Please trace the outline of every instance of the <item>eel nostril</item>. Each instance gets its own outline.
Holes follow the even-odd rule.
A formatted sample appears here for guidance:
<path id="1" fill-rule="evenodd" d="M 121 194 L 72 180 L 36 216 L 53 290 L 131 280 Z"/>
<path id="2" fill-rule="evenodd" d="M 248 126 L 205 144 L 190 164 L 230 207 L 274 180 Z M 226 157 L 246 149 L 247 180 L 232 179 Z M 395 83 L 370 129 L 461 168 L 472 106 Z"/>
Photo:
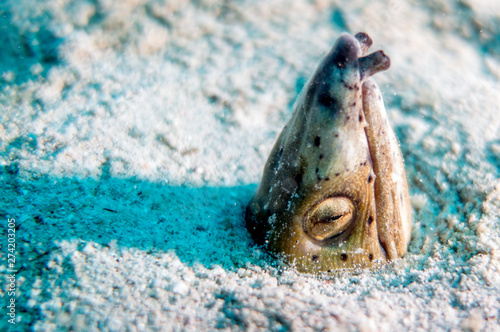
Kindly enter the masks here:
<path id="1" fill-rule="evenodd" d="M 366 53 L 372 45 L 372 40 L 367 34 L 363 32 L 360 32 L 356 34 L 355 37 L 359 42 L 361 46 L 362 52 L 362 54 L 366 54 Z"/>

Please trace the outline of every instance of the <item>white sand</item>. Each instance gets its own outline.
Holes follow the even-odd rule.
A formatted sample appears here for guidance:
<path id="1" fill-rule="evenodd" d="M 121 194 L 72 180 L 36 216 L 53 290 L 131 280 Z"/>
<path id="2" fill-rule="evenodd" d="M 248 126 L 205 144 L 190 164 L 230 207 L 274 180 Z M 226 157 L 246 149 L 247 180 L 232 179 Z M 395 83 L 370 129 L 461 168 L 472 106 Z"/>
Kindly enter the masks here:
<path id="1" fill-rule="evenodd" d="M 73 331 L 169 331 L 234 330 L 313 331 L 478 330 L 500 331 L 500 2 L 496 0 L 384 1 L 352 1 L 343 7 L 336 0 L 296 1 L 166 1 L 120 0 L 73 1 L 61 0 L 7 0 L 0 4 L 0 161 L 2 226 L 11 217 L 17 221 L 17 298 L 16 325 L 9 324 L 3 308 L 0 330 Z M 368 32 L 374 41 L 373 50 L 382 49 L 391 57 L 391 69 L 376 76 L 404 154 L 414 212 L 412 239 L 407 257 L 381 270 L 321 278 L 300 275 L 272 260 L 251 242 L 241 214 L 255 189 L 271 146 L 291 113 L 291 106 L 302 84 L 344 30 Z M 2 263 L 7 256 L 7 225 L 2 230 Z M 2 300 L 10 299 L 2 287 Z"/>

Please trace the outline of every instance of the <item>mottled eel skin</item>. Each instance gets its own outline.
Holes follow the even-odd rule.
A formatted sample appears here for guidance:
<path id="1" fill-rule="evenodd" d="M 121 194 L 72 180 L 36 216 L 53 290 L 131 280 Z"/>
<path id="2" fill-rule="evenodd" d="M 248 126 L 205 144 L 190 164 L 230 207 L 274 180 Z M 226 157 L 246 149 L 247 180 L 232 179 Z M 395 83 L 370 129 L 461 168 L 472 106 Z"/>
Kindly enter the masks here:
<path id="1" fill-rule="evenodd" d="M 388 121 L 380 91 L 371 76 L 390 67 L 390 59 L 381 51 L 365 55 L 372 43 L 368 34 L 359 33 L 354 36 L 343 33 L 304 87 L 295 104 L 292 117 L 282 131 L 271 152 L 264 169 L 261 182 L 256 194 L 247 207 L 245 217 L 248 229 L 254 240 L 301 271 L 312 273 L 329 272 L 340 269 L 368 268 L 404 256 L 411 236 L 411 210 L 403 161 L 397 140 Z"/>

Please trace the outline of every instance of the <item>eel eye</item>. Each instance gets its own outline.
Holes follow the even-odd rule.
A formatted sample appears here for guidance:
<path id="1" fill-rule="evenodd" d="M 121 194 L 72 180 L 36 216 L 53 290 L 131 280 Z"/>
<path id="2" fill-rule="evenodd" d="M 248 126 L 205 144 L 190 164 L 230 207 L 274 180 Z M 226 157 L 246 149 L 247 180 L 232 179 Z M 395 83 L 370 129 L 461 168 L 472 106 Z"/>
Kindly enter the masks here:
<path id="1" fill-rule="evenodd" d="M 351 222 L 354 218 L 355 208 L 351 200 L 344 197 L 332 197 L 324 200 L 314 208 L 309 219 L 305 222 L 305 231 L 316 240 L 322 241 L 334 237 L 343 233 L 350 226 Z"/>

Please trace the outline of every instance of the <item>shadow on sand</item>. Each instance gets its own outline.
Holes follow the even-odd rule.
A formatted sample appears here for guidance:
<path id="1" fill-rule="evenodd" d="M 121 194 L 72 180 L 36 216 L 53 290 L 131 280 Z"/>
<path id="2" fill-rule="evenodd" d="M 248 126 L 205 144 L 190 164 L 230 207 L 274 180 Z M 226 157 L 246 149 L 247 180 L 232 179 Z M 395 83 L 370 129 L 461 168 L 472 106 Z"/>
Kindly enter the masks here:
<path id="1" fill-rule="evenodd" d="M 33 284 L 40 277 L 44 283 L 51 282 L 43 275 L 50 275 L 48 264 L 53 253 L 60 251 L 59 242 L 64 241 L 79 241 L 78 250 L 83 250 L 86 244 L 92 242 L 121 251 L 135 248 L 150 253 L 174 252 L 183 263 L 191 267 L 196 262 L 208 268 L 218 265 L 229 271 L 234 271 L 250 262 L 259 264 L 253 255 L 253 243 L 246 229 L 243 214 L 244 209 L 255 189 L 255 184 L 230 187 L 204 187 L 198 188 L 166 185 L 133 178 L 123 178 L 103 177 L 99 179 L 56 178 L 47 175 L 31 176 L 14 165 L 0 168 L 0 180 L 2 184 L 2 201 L 0 205 L 1 219 L 16 218 L 16 231 L 17 277 L 26 280 L 20 287 L 19 313 L 33 322 L 40 316 L 27 305 Z M 69 261 L 64 264 L 64 280 L 77 280 L 73 265 Z M 2 227 L 3 237 L 6 240 L 6 227 Z"/>

